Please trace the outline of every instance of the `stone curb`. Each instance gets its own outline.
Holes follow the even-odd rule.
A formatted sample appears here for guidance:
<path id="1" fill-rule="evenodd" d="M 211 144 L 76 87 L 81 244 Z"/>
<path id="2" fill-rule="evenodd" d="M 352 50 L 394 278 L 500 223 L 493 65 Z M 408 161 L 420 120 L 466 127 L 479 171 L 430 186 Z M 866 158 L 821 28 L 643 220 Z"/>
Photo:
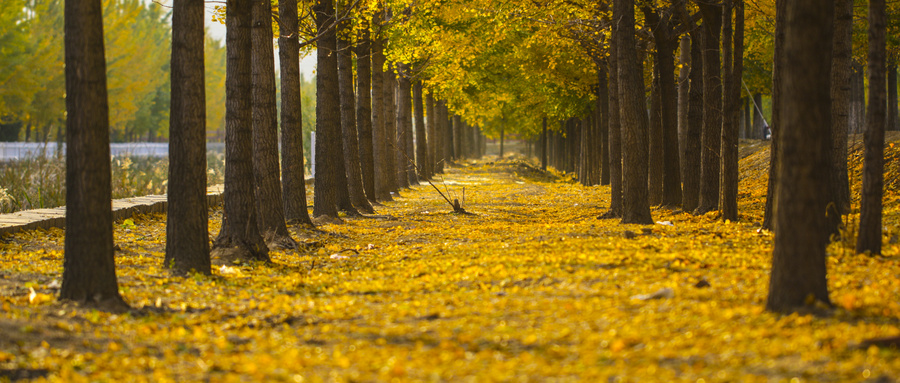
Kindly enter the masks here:
<path id="1" fill-rule="evenodd" d="M 0 235 L 11 234 L 22 231 L 38 229 L 65 228 L 65 206 L 54 208 L 29 210 L 6 214 L 0 214 Z M 132 217 L 137 214 L 160 213 L 165 213 L 167 209 L 167 195 L 149 195 L 147 196 L 135 197 L 113 200 L 112 205 L 113 220 L 117 221 Z M 215 185 L 207 188 L 207 200 L 208 206 L 216 206 L 222 204 L 224 199 L 224 185 Z"/>

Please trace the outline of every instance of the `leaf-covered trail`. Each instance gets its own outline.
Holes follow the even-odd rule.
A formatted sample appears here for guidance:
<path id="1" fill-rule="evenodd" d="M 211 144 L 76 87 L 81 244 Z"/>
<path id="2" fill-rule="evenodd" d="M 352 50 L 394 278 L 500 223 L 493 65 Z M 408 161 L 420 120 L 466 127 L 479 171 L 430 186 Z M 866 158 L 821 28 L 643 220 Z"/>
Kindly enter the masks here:
<path id="1" fill-rule="evenodd" d="M 246 265 L 218 268 L 213 277 L 172 277 L 161 267 L 165 217 L 147 216 L 117 227 L 117 262 L 123 296 L 143 314 L 114 315 L 77 309 L 52 302 L 53 282 L 61 273 L 62 231 L 21 233 L 0 246 L 0 303 L 0 372 L 24 368 L 47 369 L 46 379 L 57 381 L 99 380 L 196 381 L 524 381 L 568 380 L 733 381 L 771 380 L 855 381 L 882 376 L 900 377 L 897 351 L 850 348 L 861 339 L 900 335 L 900 289 L 896 245 L 886 246 L 887 257 L 857 256 L 835 244 L 829 261 L 832 298 L 840 307 L 831 318 L 763 313 L 772 238 L 750 222 L 730 223 L 663 210 L 654 210 L 654 219 L 667 224 L 633 226 L 595 218 L 608 207 L 608 187 L 582 187 L 513 162 L 477 163 L 449 169 L 445 184 L 459 201 L 465 186 L 466 209 L 476 215 L 455 215 L 430 185 L 417 186 L 377 211 L 394 219 L 346 219 L 344 224 L 321 226 L 327 234 L 305 233 L 323 246 L 304 253 L 273 253 L 274 265 Z M 642 301 L 639 296 L 669 288 L 672 296 Z M 749 204 L 760 192 L 746 184 Z M 218 232 L 218 212 L 211 217 L 211 233 Z"/>

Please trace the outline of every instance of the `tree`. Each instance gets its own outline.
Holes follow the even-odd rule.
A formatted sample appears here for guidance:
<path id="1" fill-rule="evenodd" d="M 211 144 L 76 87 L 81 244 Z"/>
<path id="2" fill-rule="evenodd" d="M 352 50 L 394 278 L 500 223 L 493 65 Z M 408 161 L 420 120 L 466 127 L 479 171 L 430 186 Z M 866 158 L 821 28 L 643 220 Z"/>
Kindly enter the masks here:
<path id="1" fill-rule="evenodd" d="M 723 220 L 737 221 L 738 217 L 737 199 L 738 195 L 738 151 L 741 103 L 741 85 L 743 70 L 744 12 L 743 0 L 726 0 L 724 29 L 729 33 L 723 33 L 724 58 L 726 62 L 725 68 L 724 95 L 724 112 L 721 139 L 720 172 L 720 191 L 719 202 Z M 732 40 L 730 30 L 732 9 L 734 14 L 734 31 Z"/>
<path id="2" fill-rule="evenodd" d="M 608 106 L 609 148 L 610 180 L 611 200 L 609 210 L 600 217 L 607 218 L 618 218 L 622 216 L 623 208 L 622 174 L 623 166 L 621 155 L 622 151 L 620 115 L 620 105 L 618 63 L 618 40 L 619 26 L 615 25 L 612 28 L 612 37 L 610 41 L 608 61 L 609 75 L 609 99 Z"/>
<path id="3" fill-rule="evenodd" d="M 826 247 L 829 241 L 825 210 L 829 198 L 821 191 L 831 187 L 831 105 L 830 92 L 831 62 L 821 57 L 831 57 L 834 3 L 816 0 L 778 0 L 778 12 L 784 12 L 784 58 L 775 58 L 784 62 L 782 81 L 774 83 L 782 93 L 782 115 L 778 149 L 780 158 L 775 209 L 775 239 L 768 297 L 766 306 L 770 311 L 789 312 L 809 304 L 811 298 L 830 305 L 826 280 Z"/>
<path id="4" fill-rule="evenodd" d="M 428 152 L 429 140 L 427 136 L 425 122 L 423 93 L 421 80 L 416 79 L 413 84 L 413 98 L 414 116 L 416 152 L 417 162 L 418 178 L 423 179 L 427 179 L 431 178 L 430 167 L 431 163 Z"/>
<path id="5" fill-rule="evenodd" d="M 257 210 L 257 222 L 264 239 L 270 247 L 296 248 L 296 244 L 287 229 L 285 221 L 279 163 L 274 57 L 271 5 L 269 0 L 253 0 L 251 37 L 252 53 L 252 114 L 253 136 L 252 140 L 254 176 Z"/>
<path id="6" fill-rule="evenodd" d="M 834 152 L 833 156 L 835 173 L 835 200 L 836 214 L 846 214 L 850 212 L 850 191 L 847 158 L 848 149 L 847 138 L 850 121 L 850 80 L 852 56 L 852 34 L 853 0 L 836 0 L 835 5 L 834 36 L 834 43 L 832 63 L 832 87 L 831 91 L 832 99 L 833 146 Z"/>
<path id="7" fill-rule="evenodd" d="M 703 214 L 718 209 L 720 161 L 720 141 L 722 125 L 722 92 L 720 50 L 720 34 L 722 27 L 722 7 L 719 1 L 712 2 L 698 2 L 703 19 L 703 73 L 704 98 L 701 154 L 701 169 L 699 201 L 695 214 Z"/>
<path id="8" fill-rule="evenodd" d="M 344 35 L 350 33 L 346 21 L 338 23 L 337 52 L 337 65 L 341 118 L 341 126 L 343 146 L 343 158 L 345 166 L 345 175 L 347 182 L 347 188 L 352 206 L 360 211 L 371 214 L 375 211 L 368 201 L 364 190 L 361 171 L 356 114 L 356 98 L 354 94 L 354 87 L 352 61 L 352 46 Z"/>
<path id="9" fill-rule="evenodd" d="M 383 53 L 383 42 L 379 37 L 372 40 L 372 71 L 371 78 L 372 110 L 374 174 L 374 179 L 376 198 L 380 201 L 391 201 L 392 184 L 390 176 L 391 172 L 389 159 L 392 151 L 388 145 L 387 121 L 389 117 L 387 112 L 385 96 L 389 93 L 385 90 L 389 85 L 385 83 L 385 74 L 384 70 L 385 60 Z"/>
<path id="10" fill-rule="evenodd" d="M 173 3 L 171 73 L 171 96 L 167 222 L 165 265 L 179 273 L 192 272 L 211 274 L 206 193 L 207 171 L 205 138 L 206 128 L 204 66 L 204 9 L 202 1 L 178 0 Z"/>
<path id="11" fill-rule="evenodd" d="M 637 58 L 637 52 L 634 27 L 634 0 L 616 0 L 616 8 L 613 14 L 618 14 L 619 24 L 617 33 L 617 58 L 619 102 L 622 130 L 623 152 L 623 181 L 624 186 L 622 223 L 649 224 L 653 223 L 649 207 L 647 174 L 648 128 L 649 122 L 644 107 L 645 103 L 644 88 L 641 73 L 641 65 Z"/>
<path id="12" fill-rule="evenodd" d="M 252 5 L 251 0 L 228 0 L 226 7 L 226 48 L 227 52 L 226 73 L 226 157 L 224 205 L 224 211 L 221 229 L 213 245 L 212 257 L 220 262 L 227 262 L 233 259 L 247 259 L 269 261 L 268 250 L 257 226 L 252 155 L 252 115 L 251 38 L 251 19 Z"/>
<path id="13" fill-rule="evenodd" d="M 337 164 L 343 163 L 340 118 L 340 97 L 339 93 L 336 56 L 336 35 L 333 28 L 329 28 L 330 24 L 335 22 L 335 8 L 332 0 L 323 0 L 314 6 L 315 21 L 320 37 L 317 43 L 317 89 L 316 126 L 317 138 L 315 144 L 316 157 L 314 205 L 314 216 L 318 217 L 323 215 L 334 218 L 338 218 L 338 210 L 341 196 L 339 176 L 346 178 L 343 166 Z"/>
<path id="14" fill-rule="evenodd" d="M 356 46 L 357 66 L 356 101 L 358 140 L 361 173 L 364 192 L 370 203 L 377 204 L 375 181 L 375 163 L 374 154 L 372 93 L 371 42 L 367 25 L 360 29 Z"/>
<path id="15" fill-rule="evenodd" d="M 301 84 L 299 64 L 299 31 L 298 8 L 296 0 L 280 0 L 279 5 L 279 49 L 281 77 L 281 165 L 282 192 L 285 221 L 308 226 L 313 226 L 307 208 L 306 187 L 305 182 L 303 148 Z"/>
<path id="16" fill-rule="evenodd" d="M 114 260 L 111 202 L 111 185 L 108 114 L 102 16 L 100 0 L 67 0 L 65 4 L 65 38 L 67 134 L 66 169 L 66 232 L 64 250 L 63 278 L 59 299 L 118 309 L 126 306 L 118 291 Z"/>
<path id="17" fill-rule="evenodd" d="M 865 151 L 865 160 L 863 170 L 863 182 L 860 205 L 860 223 L 856 249 L 857 253 L 881 254 L 882 236 L 882 213 L 884 154 L 884 134 L 887 121 L 886 88 L 886 8 L 884 0 L 870 0 L 868 7 L 868 80 L 869 86 L 866 128 L 864 135 Z"/>

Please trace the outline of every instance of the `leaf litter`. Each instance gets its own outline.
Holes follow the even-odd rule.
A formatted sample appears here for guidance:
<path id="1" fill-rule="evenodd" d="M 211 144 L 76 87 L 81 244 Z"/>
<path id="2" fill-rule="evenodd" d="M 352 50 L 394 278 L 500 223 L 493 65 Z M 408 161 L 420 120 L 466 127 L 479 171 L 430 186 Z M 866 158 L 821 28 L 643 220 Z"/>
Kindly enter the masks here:
<path id="1" fill-rule="evenodd" d="M 165 232 L 164 215 L 143 215 L 116 226 L 117 270 L 122 295 L 135 310 L 125 314 L 104 313 L 55 301 L 62 269 L 62 229 L 23 232 L 0 244 L 0 377 L 41 381 L 417 381 L 795 381 L 854 381 L 900 377 L 900 355 L 889 340 L 900 335 L 900 286 L 897 244 L 886 244 L 883 256 L 855 255 L 849 242 L 832 244 L 828 261 L 830 294 L 837 307 L 826 317 L 770 314 L 764 311 L 773 236 L 758 229 L 765 192 L 764 177 L 742 178 L 742 221 L 730 222 L 663 209 L 653 210 L 656 226 L 621 225 L 614 219 L 597 219 L 609 205 L 609 187 L 582 187 L 554 172 L 542 173 L 519 161 L 500 161 L 448 168 L 448 181 L 489 180 L 480 185 L 467 185 L 467 215 L 455 214 L 428 184 L 403 191 L 397 201 L 386 203 L 377 213 L 393 217 L 391 226 L 378 219 L 344 218 L 343 223 L 321 225 L 324 234 L 309 234 L 322 245 L 298 251 L 272 251 L 273 264 L 236 264 L 215 269 L 212 276 L 172 276 L 162 266 Z M 885 238 L 900 233 L 897 198 L 893 189 L 886 188 Z M 741 160 L 745 168 L 769 155 L 761 149 Z M 219 231 L 220 212 L 211 212 L 210 234 Z"/>

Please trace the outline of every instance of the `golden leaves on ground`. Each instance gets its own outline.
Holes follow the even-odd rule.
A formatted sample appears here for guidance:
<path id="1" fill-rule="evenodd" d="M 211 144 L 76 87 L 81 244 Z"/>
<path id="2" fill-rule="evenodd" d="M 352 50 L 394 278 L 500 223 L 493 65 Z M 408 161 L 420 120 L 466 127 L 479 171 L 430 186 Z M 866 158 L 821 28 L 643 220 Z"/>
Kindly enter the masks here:
<path id="1" fill-rule="evenodd" d="M 727 222 L 665 210 L 655 210 L 653 226 L 625 225 L 595 218 L 608 208 L 608 187 L 584 187 L 536 173 L 518 162 L 499 162 L 450 168 L 445 177 L 454 199 L 466 185 L 466 209 L 476 215 L 455 215 L 429 185 L 401 191 L 402 197 L 379 209 L 380 218 L 346 218 L 344 225 L 322 225 L 325 234 L 309 233 L 324 246 L 305 253 L 272 252 L 274 263 L 224 266 L 210 276 L 172 277 L 162 266 L 165 216 L 142 216 L 116 226 L 117 266 L 123 296 L 137 311 L 123 316 L 91 311 L 43 300 L 57 293 L 50 285 L 61 276 L 63 231 L 21 233 L 0 246 L 4 261 L 0 265 L 0 328 L 11 340 L 0 339 L 0 372 L 12 369 L 47 369 L 49 381 L 487 381 L 605 380 L 682 381 L 854 381 L 883 376 L 900 377 L 898 352 L 876 347 L 853 349 L 863 339 L 900 335 L 900 285 L 897 258 L 854 255 L 839 243 L 832 245 L 828 266 L 831 292 L 837 308 L 831 318 L 764 313 L 772 237 L 750 218 L 745 222 Z M 886 207 L 886 222 L 897 222 L 897 205 Z M 219 212 L 210 220 L 213 235 L 218 229 Z M 758 217 L 762 213 L 748 209 L 743 217 Z M 886 254 L 897 253 L 897 244 L 888 244 Z M 758 191 L 742 189 L 754 199 Z"/>

